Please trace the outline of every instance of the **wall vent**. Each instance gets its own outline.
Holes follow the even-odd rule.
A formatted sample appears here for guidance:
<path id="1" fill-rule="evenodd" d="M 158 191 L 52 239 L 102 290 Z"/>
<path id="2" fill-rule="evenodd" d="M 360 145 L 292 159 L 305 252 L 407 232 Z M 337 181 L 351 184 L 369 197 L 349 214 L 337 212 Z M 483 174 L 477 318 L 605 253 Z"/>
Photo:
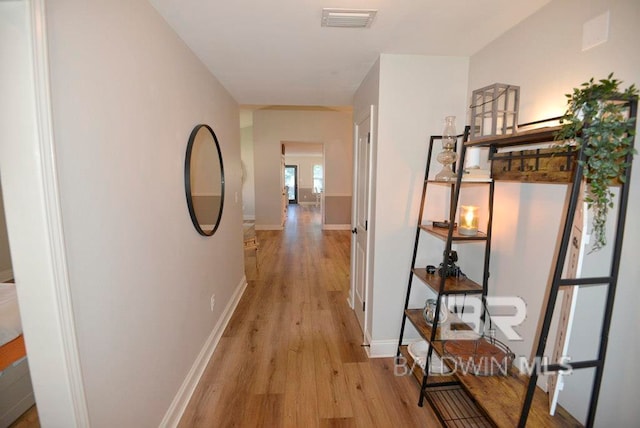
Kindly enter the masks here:
<path id="1" fill-rule="evenodd" d="M 321 26 L 326 27 L 359 28 L 369 28 L 378 10 L 366 9 L 350 9 L 328 8 L 323 8 Z"/>

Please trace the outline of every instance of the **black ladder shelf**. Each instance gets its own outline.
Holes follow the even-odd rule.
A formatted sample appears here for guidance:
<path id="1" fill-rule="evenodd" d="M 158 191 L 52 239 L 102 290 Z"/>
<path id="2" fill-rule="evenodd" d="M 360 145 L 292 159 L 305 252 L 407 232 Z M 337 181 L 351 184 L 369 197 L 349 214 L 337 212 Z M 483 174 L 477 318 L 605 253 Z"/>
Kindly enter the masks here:
<path id="1" fill-rule="evenodd" d="M 632 154 L 627 155 L 625 177 L 619 184 L 615 233 L 609 275 L 601 277 L 564 278 L 563 273 L 572 236 L 572 226 L 578 207 L 583 179 L 583 169 L 579 160 L 585 160 L 584 150 L 560 153 L 553 149 L 539 149 L 500 153 L 498 149 L 552 142 L 560 126 L 550 126 L 503 136 L 466 141 L 467 129 L 463 137 L 460 164 L 464 165 L 465 150 L 470 147 L 488 147 L 492 164 L 492 176 L 494 180 L 507 179 L 513 181 L 566 183 L 568 199 L 550 286 L 538 337 L 534 347 L 536 360 L 542 362 L 559 289 L 574 287 L 605 286 L 607 290 L 597 359 L 571 362 L 572 370 L 595 369 L 586 422 L 587 427 L 594 427 L 597 406 L 607 350 L 608 339 L 618 278 L 629 194 Z M 487 426 L 509 427 L 541 426 L 546 427 L 582 425 L 559 405 L 554 416 L 549 415 L 547 394 L 536 386 L 538 375 L 535 369 L 530 376 L 522 375 L 514 368 L 508 376 L 479 376 L 459 374 L 434 382 L 419 367 L 413 371 L 421 384 L 419 406 L 427 398 L 443 425 L 448 425 L 426 390 L 459 384 L 491 423 Z M 414 364 L 403 343 L 407 318 L 415 326 L 423 338 L 431 344 L 426 364 L 428 368 L 432 350 L 442 356 L 443 348 L 436 321 L 431 329 L 422 319 L 421 310 L 408 308 L 413 276 L 417 276 L 438 294 L 438 314 L 442 294 L 451 293 L 479 293 L 484 299 L 487 294 L 487 287 L 491 234 L 491 208 L 486 240 L 484 282 L 475 290 L 458 289 L 451 280 L 424 273 L 414 267 L 422 225 L 422 220 L 433 143 L 437 136 L 431 138 L 412 264 L 412 273 L 409 278 L 397 355 Z M 451 186 L 454 193 L 451 203 L 450 226 L 446 234 L 446 249 L 450 250 L 451 243 L 456 237 L 453 226 L 463 172 L 459 170 L 457 182 Z M 565 365 L 552 363 L 541 367 L 542 372 L 549 373 L 565 370 Z M 637 118 L 637 99 L 628 101 L 629 117 Z M 492 180 L 490 196 L 492 206 L 494 184 Z"/>
<path id="2" fill-rule="evenodd" d="M 433 156 L 435 143 L 442 140 L 442 136 L 435 135 L 430 137 L 427 159 L 411 264 L 398 347 L 396 356 L 406 361 L 421 385 L 419 403 L 422 407 L 425 397 L 435 409 L 437 405 L 427 392 L 430 388 L 445 393 L 452 387 L 461 385 L 455 376 L 447 376 L 429 377 L 428 370 L 423 371 L 416 365 L 403 342 L 407 319 L 430 345 L 425 366 L 428 367 L 434 351 L 439 355 L 443 355 L 442 340 L 438 319 L 431 325 L 426 323 L 422 314 L 422 309 L 409 308 L 411 294 L 414 276 L 437 294 L 435 313 L 440 314 L 444 296 L 479 295 L 484 304 L 488 286 L 491 233 L 493 206 L 494 184 L 493 179 L 464 181 L 463 168 L 458 168 L 455 181 L 438 181 L 429 178 L 431 161 Z M 465 277 L 448 276 L 430 272 L 424 267 L 415 266 L 420 240 L 425 233 L 444 241 L 443 266 L 447 266 L 448 256 L 454 243 L 481 242 L 485 243 L 483 276 L 480 283 Z M 455 226 L 458 204 L 461 188 L 467 183 L 488 186 L 488 218 L 486 231 L 473 236 L 461 235 Z M 427 192 L 430 185 L 448 186 L 450 191 L 448 227 L 435 227 L 425 222 L 424 213 L 427 200 Z M 492 426 L 478 410 L 467 414 L 457 416 L 475 426 Z M 458 165 L 464 165 L 466 153 L 466 143 L 468 139 L 470 128 L 466 126 L 463 134 L 456 136 L 462 146 Z M 436 412 L 442 424 L 446 425 L 447 421 L 440 413 Z M 474 406 L 472 402 L 467 402 L 464 397 L 462 407 Z"/>

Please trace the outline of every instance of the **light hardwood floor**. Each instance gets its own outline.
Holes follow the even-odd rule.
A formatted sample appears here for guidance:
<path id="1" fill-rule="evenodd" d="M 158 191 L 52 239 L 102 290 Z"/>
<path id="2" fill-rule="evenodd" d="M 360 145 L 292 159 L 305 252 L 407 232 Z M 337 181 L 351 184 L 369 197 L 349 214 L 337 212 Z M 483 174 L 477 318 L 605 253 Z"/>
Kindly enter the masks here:
<path id="1" fill-rule="evenodd" d="M 350 239 L 349 231 L 321 231 L 318 208 L 293 206 L 289 210 L 286 228 L 281 232 L 257 232 L 260 243 L 259 268 L 256 272 L 252 251 L 246 254 L 248 286 L 182 418 L 180 427 L 436 427 L 440 425 L 428 405 L 417 407 L 418 385 L 412 377 L 398 377 L 394 375 L 393 359 L 368 359 L 362 347 L 362 334 L 354 314 L 348 306 Z"/>
<path id="2" fill-rule="evenodd" d="M 35 405 L 28 409 L 28 410 L 9 426 L 9 428 L 40 428 L 40 424 L 36 406 Z"/>

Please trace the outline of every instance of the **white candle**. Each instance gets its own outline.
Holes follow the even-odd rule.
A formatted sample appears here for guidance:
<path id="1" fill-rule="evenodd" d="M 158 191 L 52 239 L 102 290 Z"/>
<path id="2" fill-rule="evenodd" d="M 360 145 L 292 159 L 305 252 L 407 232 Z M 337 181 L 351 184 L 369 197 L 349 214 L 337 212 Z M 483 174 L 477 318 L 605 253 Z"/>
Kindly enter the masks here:
<path id="1" fill-rule="evenodd" d="M 460 212 L 460 219 L 458 229 L 459 235 L 470 236 L 476 236 L 478 232 L 478 214 L 477 216 L 478 207 L 474 206 L 466 206 L 462 205 Z"/>
<path id="2" fill-rule="evenodd" d="M 478 147 L 472 147 L 468 149 L 467 148 L 466 157 L 466 167 L 469 168 L 478 168 L 480 164 L 480 148 Z"/>

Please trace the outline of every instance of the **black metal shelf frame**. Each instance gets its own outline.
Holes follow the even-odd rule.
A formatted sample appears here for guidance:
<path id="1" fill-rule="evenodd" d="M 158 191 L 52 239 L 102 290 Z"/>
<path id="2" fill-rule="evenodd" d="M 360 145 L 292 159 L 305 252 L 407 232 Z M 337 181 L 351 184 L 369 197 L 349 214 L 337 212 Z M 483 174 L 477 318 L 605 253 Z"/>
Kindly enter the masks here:
<path id="1" fill-rule="evenodd" d="M 486 308 L 486 299 L 488 287 L 493 210 L 494 180 L 463 182 L 464 167 L 457 168 L 457 165 L 464 165 L 467 147 L 465 144 L 468 140 L 470 127 L 466 126 L 463 134 L 457 135 L 457 141 L 461 139 L 461 148 L 459 161 L 454 164 L 454 171 L 456 175 L 456 180 L 451 182 L 437 182 L 438 185 L 450 185 L 449 225 L 445 239 L 443 254 L 443 266 L 447 264 L 447 256 L 451 250 L 453 242 L 460 243 L 467 241 L 480 242 L 485 242 L 483 277 L 480 290 L 469 289 L 468 291 L 447 292 L 445 288 L 446 276 L 440 276 L 439 287 L 435 289 L 437 296 L 435 313 L 440 314 L 443 295 L 453 295 L 480 294 L 483 304 L 483 308 Z M 484 184 L 489 186 L 488 207 L 489 217 L 487 223 L 486 235 L 479 238 L 471 237 L 463 238 L 454 236 L 455 226 L 455 220 L 461 188 L 463 184 Z M 437 184 L 429 179 L 430 167 L 434 150 L 434 143 L 442 139 L 441 135 L 435 135 L 430 137 L 419 213 L 417 223 L 410 269 L 400 333 L 396 356 L 401 358 L 401 348 L 403 342 L 407 319 L 406 312 L 409 308 L 409 304 L 415 272 L 414 271 L 421 234 L 424 229 L 423 220 L 428 184 Z M 429 370 L 424 370 L 420 391 L 418 405 L 422 407 L 425 397 L 434 408 L 426 389 L 433 387 L 457 384 L 457 382 L 444 382 L 428 383 Z M 438 328 L 438 316 L 431 327 L 431 337 L 424 338 L 431 343 L 435 341 Z M 429 346 L 425 367 L 429 367 L 435 347 Z M 484 324 L 485 314 L 481 315 L 481 323 Z M 430 284 L 424 284 L 432 288 Z"/>
<path id="2" fill-rule="evenodd" d="M 598 358 L 594 360 L 570 362 L 573 369 L 591 368 L 595 370 L 586 423 L 586 427 L 594 427 L 595 419 L 606 355 L 614 302 L 618 279 L 631 177 L 631 167 L 633 159 L 633 153 L 628 153 L 625 159 L 626 166 L 625 173 L 625 178 L 620 185 L 618 204 L 616 229 L 611 260 L 609 277 L 598 277 L 571 279 L 563 279 L 562 275 L 571 238 L 571 230 L 580 194 L 580 186 L 584 177 L 582 164 L 586 158 L 583 144 L 578 153 L 574 176 L 571 185 L 571 191 L 564 224 L 562 231 L 562 238 L 553 274 L 552 282 L 541 330 L 536 349 L 536 358 L 541 361 L 544 354 L 553 314 L 558 294 L 561 287 L 602 285 L 607 287 L 607 293 L 598 354 Z M 534 370 L 530 378 L 518 426 L 522 428 L 526 425 L 528 414 L 532 404 L 538 373 Z M 629 117 L 637 119 L 637 98 L 629 101 Z M 551 364 L 542 368 L 546 371 L 555 372 L 567 369 L 558 364 Z M 635 141 L 635 137 L 632 141 L 632 148 Z"/>
<path id="3" fill-rule="evenodd" d="M 629 153 L 624 160 L 626 164 L 625 179 L 620 181 L 620 190 L 618 198 L 615 235 L 609 276 L 571 279 L 562 277 L 571 236 L 572 227 L 580 194 L 581 183 L 584 177 L 582 163 L 586 157 L 583 146 L 579 151 L 564 154 L 574 170 L 568 189 L 569 200 L 565 213 L 565 219 L 547 302 L 537 343 L 535 357 L 542 362 L 558 294 L 561 287 L 578 287 L 607 286 L 607 292 L 601 329 L 598 357 L 592 360 L 570 362 L 573 369 L 595 369 L 586 424 L 587 428 L 594 426 L 605 361 L 616 290 L 618 281 L 623 239 L 628 203 L 633 153 Z M 408 307 L 412 288 L 415 265 L 420 237 L 428 183 L 434 183 L 428 178 L 435 140 L 442 140 L 442 136 L 432 136 L 430 139 L 419 213 L 398 346 L 396 356 L 400 358 L 407 318 L 406 311 Z M 545 141 L 556 132 L 552 129 L 543 130 L 525 135 L 516 135 L 512 138 L 498 138 L 494 141 L 487 139 L 466 144 L 470 127 L 466 127 L 463 135 L 458 135 L 458 139 L 462 138 L 462 147 L 459 164 L 464 165 L 467 147 L 489 147 L 490 157 L 494 157 L 498 148 L 517 146 Z M 455 217 L 462 183 L 463 167 L 457 170 L 457 180 L 451 184 L 449 227 L 445 242 L 445 250 L 443 256 L 443 264 L 447 263 L 447 255 L 453 242 Z M 481 296 L 485 304 L 488 285 L 493 213 L 494 181 L 490 179 L 489 202 L 489 216 L 487 228 Z M 536 388 L 538 373 L 534 370 L 529 378 L 517 426 L 525 428 Z M 418 405 L 422 406 L 425 398 L 436 408 L 426 391 L 430 386 L 451 384 L 456 382 L 433 383 L 427 384 L 428 368 L 423 374 Z M 445 293 L 445 277 L 441 277 L 435 313 L 440 314 L 442 297 Z M 638 99 L 627 101 L 629 108 L 629 117 L 637 119 Z M 550 364 L 542 367 L 542 372 L 554 372 L 565 370 L 566 366 L 562 364 Z M 435 341 L 438 324 L 437 316 L 431 329 L 431 337 L 425 337 L 431 344 Z M 425 367 L 429 368 L 434 346 L 429 346 Z M 436 411 L 437 416 L 444 425 L 443 417 Z M 521 157 L 512 157 L 517 161 L 521 161 Z M 544 123 L 545 119 L 534 123 Z M 482 314 L 483 323 L 486 314 Z"/>

